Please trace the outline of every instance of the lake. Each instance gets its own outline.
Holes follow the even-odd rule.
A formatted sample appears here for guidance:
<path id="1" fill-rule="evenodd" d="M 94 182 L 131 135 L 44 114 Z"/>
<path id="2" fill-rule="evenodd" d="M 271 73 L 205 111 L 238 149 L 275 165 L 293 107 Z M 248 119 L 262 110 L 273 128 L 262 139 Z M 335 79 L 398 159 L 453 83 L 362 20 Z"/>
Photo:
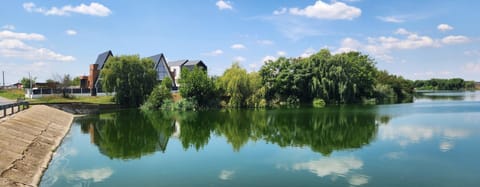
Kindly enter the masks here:
<path id="1" fill-rule="evenodd" d="M 480 186 L 480 92 L 449 92 L 445 93 L 426 93 L 416 96 L 413 103 L 369 106 L 335 106 L 318 109 L 306 108 L 259 110 L 232 110 L 168 113 L 154 112 L 144 113 L 137 110 L 127 110 L 91 115 L 75 119 L 70 132 L 56 152 L 41 182 L 41 186 L 237 186 L 387 186 Z"/>

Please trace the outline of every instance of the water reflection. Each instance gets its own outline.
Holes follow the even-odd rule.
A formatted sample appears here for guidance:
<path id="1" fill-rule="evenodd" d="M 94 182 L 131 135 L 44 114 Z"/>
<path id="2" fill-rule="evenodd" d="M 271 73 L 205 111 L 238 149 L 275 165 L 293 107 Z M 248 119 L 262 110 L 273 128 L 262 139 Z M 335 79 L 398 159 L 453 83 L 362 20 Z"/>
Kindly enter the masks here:
<path id="1" fill-rule="evenodd" d="M 135 159 L 157 151 L 165 152 L 170 138 L 178 138 L 184 149 L 193 148 L 200 151 L 207 144 L 212 136 L 223 136 L 232 147 L 234 151 L 239 151 L 247 142 L 261 140 L 283 147 L 309 147 L 314 151 L 324 155 L 328 155 L 337 150 L 356 149 L 368 144 L 375 139 L 379 122 L 388 122 L 389 118 L 384 116 L 376 118 L 374 107 L 333 107 L 326 109 L 270 110 L 261 111 L 245 110 L 233 110 L 173 113 L 151 112 L 140 112 L 136 110 L 127 110 L 93 116 L 77 119 L 77 123 L 81 124 L 82 132 L 90 134 L 91 142 L 98 146 L 101 153 L 111 158 L 128 159 Z"/>

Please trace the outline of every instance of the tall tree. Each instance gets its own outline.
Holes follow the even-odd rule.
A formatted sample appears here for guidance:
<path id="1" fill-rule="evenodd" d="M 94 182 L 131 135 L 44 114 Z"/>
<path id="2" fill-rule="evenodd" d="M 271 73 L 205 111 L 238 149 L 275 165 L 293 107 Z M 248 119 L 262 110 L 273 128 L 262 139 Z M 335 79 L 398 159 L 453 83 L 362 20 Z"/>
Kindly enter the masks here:
<path id="1" fill-rule="evenodd" d="M 123 55 L 109 58 L 106 63 L 100 74 L 103 88 L 108 92 L 115 92 L 115 99 L 116 103 L 127 106 L 140 106 L 146 99 L 153 89 L 156 82 L 157 73 L 154 68 L 154 63 L 151 59 L 147 58 L 140 59 L 139 55 Z"/>
<path id="2" fill-rule="evenodd" d="M 186 99 L 190 99 L 196 102 L 201 107 L 206 107 L 212 104 L 212 101 L 215 100 L 216 92 L 214 82 L 212 78 L 208 77 L 207 72 L 202 69 L 203 68 L 195 67 L 191 71 L 185 68 L 181 70 L 180 88 L 179 90 L 182 97 Z"/>

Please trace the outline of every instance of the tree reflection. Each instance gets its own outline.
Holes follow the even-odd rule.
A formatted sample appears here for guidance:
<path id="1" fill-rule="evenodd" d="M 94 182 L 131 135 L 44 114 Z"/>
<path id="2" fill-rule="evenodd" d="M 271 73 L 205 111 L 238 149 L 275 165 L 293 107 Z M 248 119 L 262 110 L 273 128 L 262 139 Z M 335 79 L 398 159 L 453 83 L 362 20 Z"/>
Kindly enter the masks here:
<path id="1" fill-rule="evenodd" d="M 169 138 L 178 138 L 184 149 L 193 148 L 198 151 L 208 144 L 212 136 L 223 136 L 232 147 L 234 151 L 238 151 L 250 141 L 262 140 L 283 147 L 310 147 L 313 151 L 328 155 L 337 150 L 353 149 L 358 148 L 370 143 L 376 136 L 378 126 L 377 121 L 381 122 L 387 120 L 388 116 L 376 116 L 375 107 L 330 107 L 322 109 L 234 110 L 171 113 L 153 112 L 142 112 L 135 110 L 127 110 L 76 119 L 82 126 L 82 132 L 90 134 L 92 142 L 99 147 L 100 152 L 111 158 L 128 159 L 138 158 L 146 154 L 150 154 L 156 151 L 165 151 L 168 143 Z"/>

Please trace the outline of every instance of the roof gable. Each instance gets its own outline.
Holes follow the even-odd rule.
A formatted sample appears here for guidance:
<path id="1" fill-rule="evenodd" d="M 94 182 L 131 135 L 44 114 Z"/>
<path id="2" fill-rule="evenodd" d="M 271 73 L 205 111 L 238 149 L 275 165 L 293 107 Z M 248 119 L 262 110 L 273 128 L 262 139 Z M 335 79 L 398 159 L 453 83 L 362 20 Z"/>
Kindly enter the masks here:
<path id="1" fill-rule="evenodd" d="M 97 69 L 97 70 L 101 70 L 103 67 L 105 63 L 111 55 L 112 56 L 113 56 L 113 52 L 112 54 L 111 50 L 109 50 L 107 51 L 102 53 L 98 55 L 97 59 L 95 63 L 96 64 L 98 64 Z"/>

